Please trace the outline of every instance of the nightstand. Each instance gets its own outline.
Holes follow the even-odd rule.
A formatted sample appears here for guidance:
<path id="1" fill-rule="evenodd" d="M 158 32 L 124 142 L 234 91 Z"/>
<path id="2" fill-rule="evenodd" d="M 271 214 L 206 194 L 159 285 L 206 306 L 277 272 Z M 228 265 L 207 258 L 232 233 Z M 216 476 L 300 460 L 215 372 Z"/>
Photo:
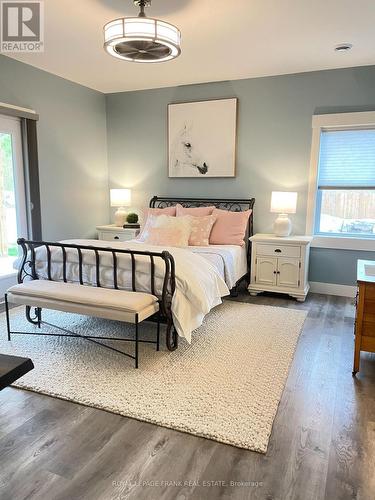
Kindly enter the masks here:
<path id="1" fill-rule="evenodd" d="M 126 241 L 131 240 L 137 237 L 139 233 L 139 228 L 123 228 L 118 226 L 112 225 L 105 225 L 103 226 L 97 226 L 96 229 L 98 232 L 98 239 L 101 240 L 112 241 L 110 240 L 122 241 Z"/>
<path id="2" fill-rule="evenodd" d="M 256 234 L 250 238 L 252 246 L 251 273 L 251 281 L 248 289 L 251 295 L 256 296 L 258 293 L 266 291 L 287 294 L 295 298 L 302 303 L 305 299 L 309 290 L 308 276 L 310 245 L 312 240 L 312 236 L 300 236 L 278 237 L 272 234 Z"/>

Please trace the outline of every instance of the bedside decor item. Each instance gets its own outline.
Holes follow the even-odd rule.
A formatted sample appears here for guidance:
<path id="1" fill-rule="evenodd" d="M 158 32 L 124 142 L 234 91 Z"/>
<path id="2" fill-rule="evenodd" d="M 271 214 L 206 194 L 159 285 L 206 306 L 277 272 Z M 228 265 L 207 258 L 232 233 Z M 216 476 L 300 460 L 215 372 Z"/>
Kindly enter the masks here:
<path id="1" fill-rule="evenodd" d="M 280 243 L 280 238 L 272 234 L 257 234 L 249 238 L 252 246 L 251 259 L 251 280 L 248 288 L 250 295 L 255 296 L 259 293 L 265 291 L 282 293 L 287 294 L 295 298 L 300 302 L 304 302 L 309 290 L 308 275 L 310 246 L 313 236 L 295 236 L 285 237 Z"/>
<path id="2" fill-rule="evenodd" d="M 178 28 L 167 22 L 152 18 L 147 18 L 145 14 L 145 7 L 151 6 L 151 0 L 133 0 L 133 3 L 141 9 L 137 17 L 129 17 L 116 19 L 107 23 L 104 27 L 104 48 L 109 55 L 126 61 L 142 63 L 151 63 L 167 61 L 175 58 L 179 56 L 181 52 L 181 34 Z"/>
<path id="3" fill-rule="evenodd" d="M 127 241 L 135 239 L 138 235 L 140 231 L 139 226 L 137 227 L 125 228 L 114 225 L 105 225 L 101 226 L 97 226 L 96 229 L 98 232 L 98 239 L 108 241 Z"/>
<path id="4" fill-rule="evenodd" d="M 115 213 L 115 226 L 122 227 L 126 221 L 127 216 L 128 214 L 124 207 L 130 206 L 131 202 L 131 189 L 110 189 L 110 202 L 112 207 L 118 207 Z"/>
<path id="5" fill-rule="evenodd" d="M 355 346 L 354 355 L 353 376 L 360 370 L 360 355 L 361 351 L 375 353 L 375 317 L 374 313 L 375 289 L 375 261 L 361 260 L 357 260 L 357 281 L 358 291 L 356 303 L 355 338 Z"/>
<path id="6" fill-rule="evenodd" d="M 132 212 L 127 215 L 126 220 L 127 224 L 137 224 L 139 219 L 139 215 L 133 212 Z"/>
<path id="7" fill-rule="evenodd" d="M 195 102 L 168 104 L 168 143 L 169 177 L 196 177 L 200 178 L 213 177 L 235 177 L 236 137 L 237 107 L 237 98 L 230 98 Z"/>
<path id="8" fill-rule="evenodd" d="M 297 199 L 297 192 L 278 192 L 272 192 L 271 201 L 271 213 L 278 213 L 279 215 L 275 221 L 273 226 L 275 235 L 279 237 L 286 237 L 290 235 L 292 230 L 292 224 L 287 214 L 292 214 L 296 213 Z"/>

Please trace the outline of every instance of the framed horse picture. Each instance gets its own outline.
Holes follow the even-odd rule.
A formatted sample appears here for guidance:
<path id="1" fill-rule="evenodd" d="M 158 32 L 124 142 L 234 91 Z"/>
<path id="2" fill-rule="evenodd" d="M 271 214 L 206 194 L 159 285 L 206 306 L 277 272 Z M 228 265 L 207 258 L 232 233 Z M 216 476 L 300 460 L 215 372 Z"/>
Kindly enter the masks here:
<path id="1" fill-rule="evenodd" d="M 179 177 L 198 178 L 221 177 L 235 177 L 237 108 L 237 98 L 231 98 L 192 102 L 168 104 L 168 167 L 169 177 L 175 178 Z"/>

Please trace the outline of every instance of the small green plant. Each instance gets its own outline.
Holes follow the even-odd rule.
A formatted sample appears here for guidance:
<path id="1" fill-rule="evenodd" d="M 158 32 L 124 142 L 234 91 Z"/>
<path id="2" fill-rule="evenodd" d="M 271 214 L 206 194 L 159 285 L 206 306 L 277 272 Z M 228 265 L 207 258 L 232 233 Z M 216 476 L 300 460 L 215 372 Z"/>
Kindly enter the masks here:
<path id="1" fill-rule="evenodd" d="M 129 213 L 126 219 L 127 223 L 131 224 L 135 224 L 137 223 L 139 218 L 137 214 L 135 213 Z"/>

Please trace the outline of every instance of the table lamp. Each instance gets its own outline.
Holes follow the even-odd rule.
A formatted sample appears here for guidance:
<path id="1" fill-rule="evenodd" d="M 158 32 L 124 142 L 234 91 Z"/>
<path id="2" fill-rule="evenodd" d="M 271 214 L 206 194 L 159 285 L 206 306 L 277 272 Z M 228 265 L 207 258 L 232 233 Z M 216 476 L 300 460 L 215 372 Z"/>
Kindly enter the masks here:
<path id="1" fill-rule="evenodd" d="M 297 199 L 297 192 L 272 192 L 271 201 L 271 213 L 277 213 L 279 214 L 274 223 L 273 230 L 274 228 L 274 234 L 279 237 L 285 237 L 290 235 L 292 230 L 292 225 L 291 221 L 287 215 L 296 213 Z"/>
<path id="2" fill-rule="evenodd" d="M 131 189 L 110 189 L 110 201 L 111 207 L 117 207 L 115 214 L 115 226 L 121 227 L 125 224 L 127 215 L 127 210 L 126 212 L 125 207 L 129 207 L 131 204 Z"/>

